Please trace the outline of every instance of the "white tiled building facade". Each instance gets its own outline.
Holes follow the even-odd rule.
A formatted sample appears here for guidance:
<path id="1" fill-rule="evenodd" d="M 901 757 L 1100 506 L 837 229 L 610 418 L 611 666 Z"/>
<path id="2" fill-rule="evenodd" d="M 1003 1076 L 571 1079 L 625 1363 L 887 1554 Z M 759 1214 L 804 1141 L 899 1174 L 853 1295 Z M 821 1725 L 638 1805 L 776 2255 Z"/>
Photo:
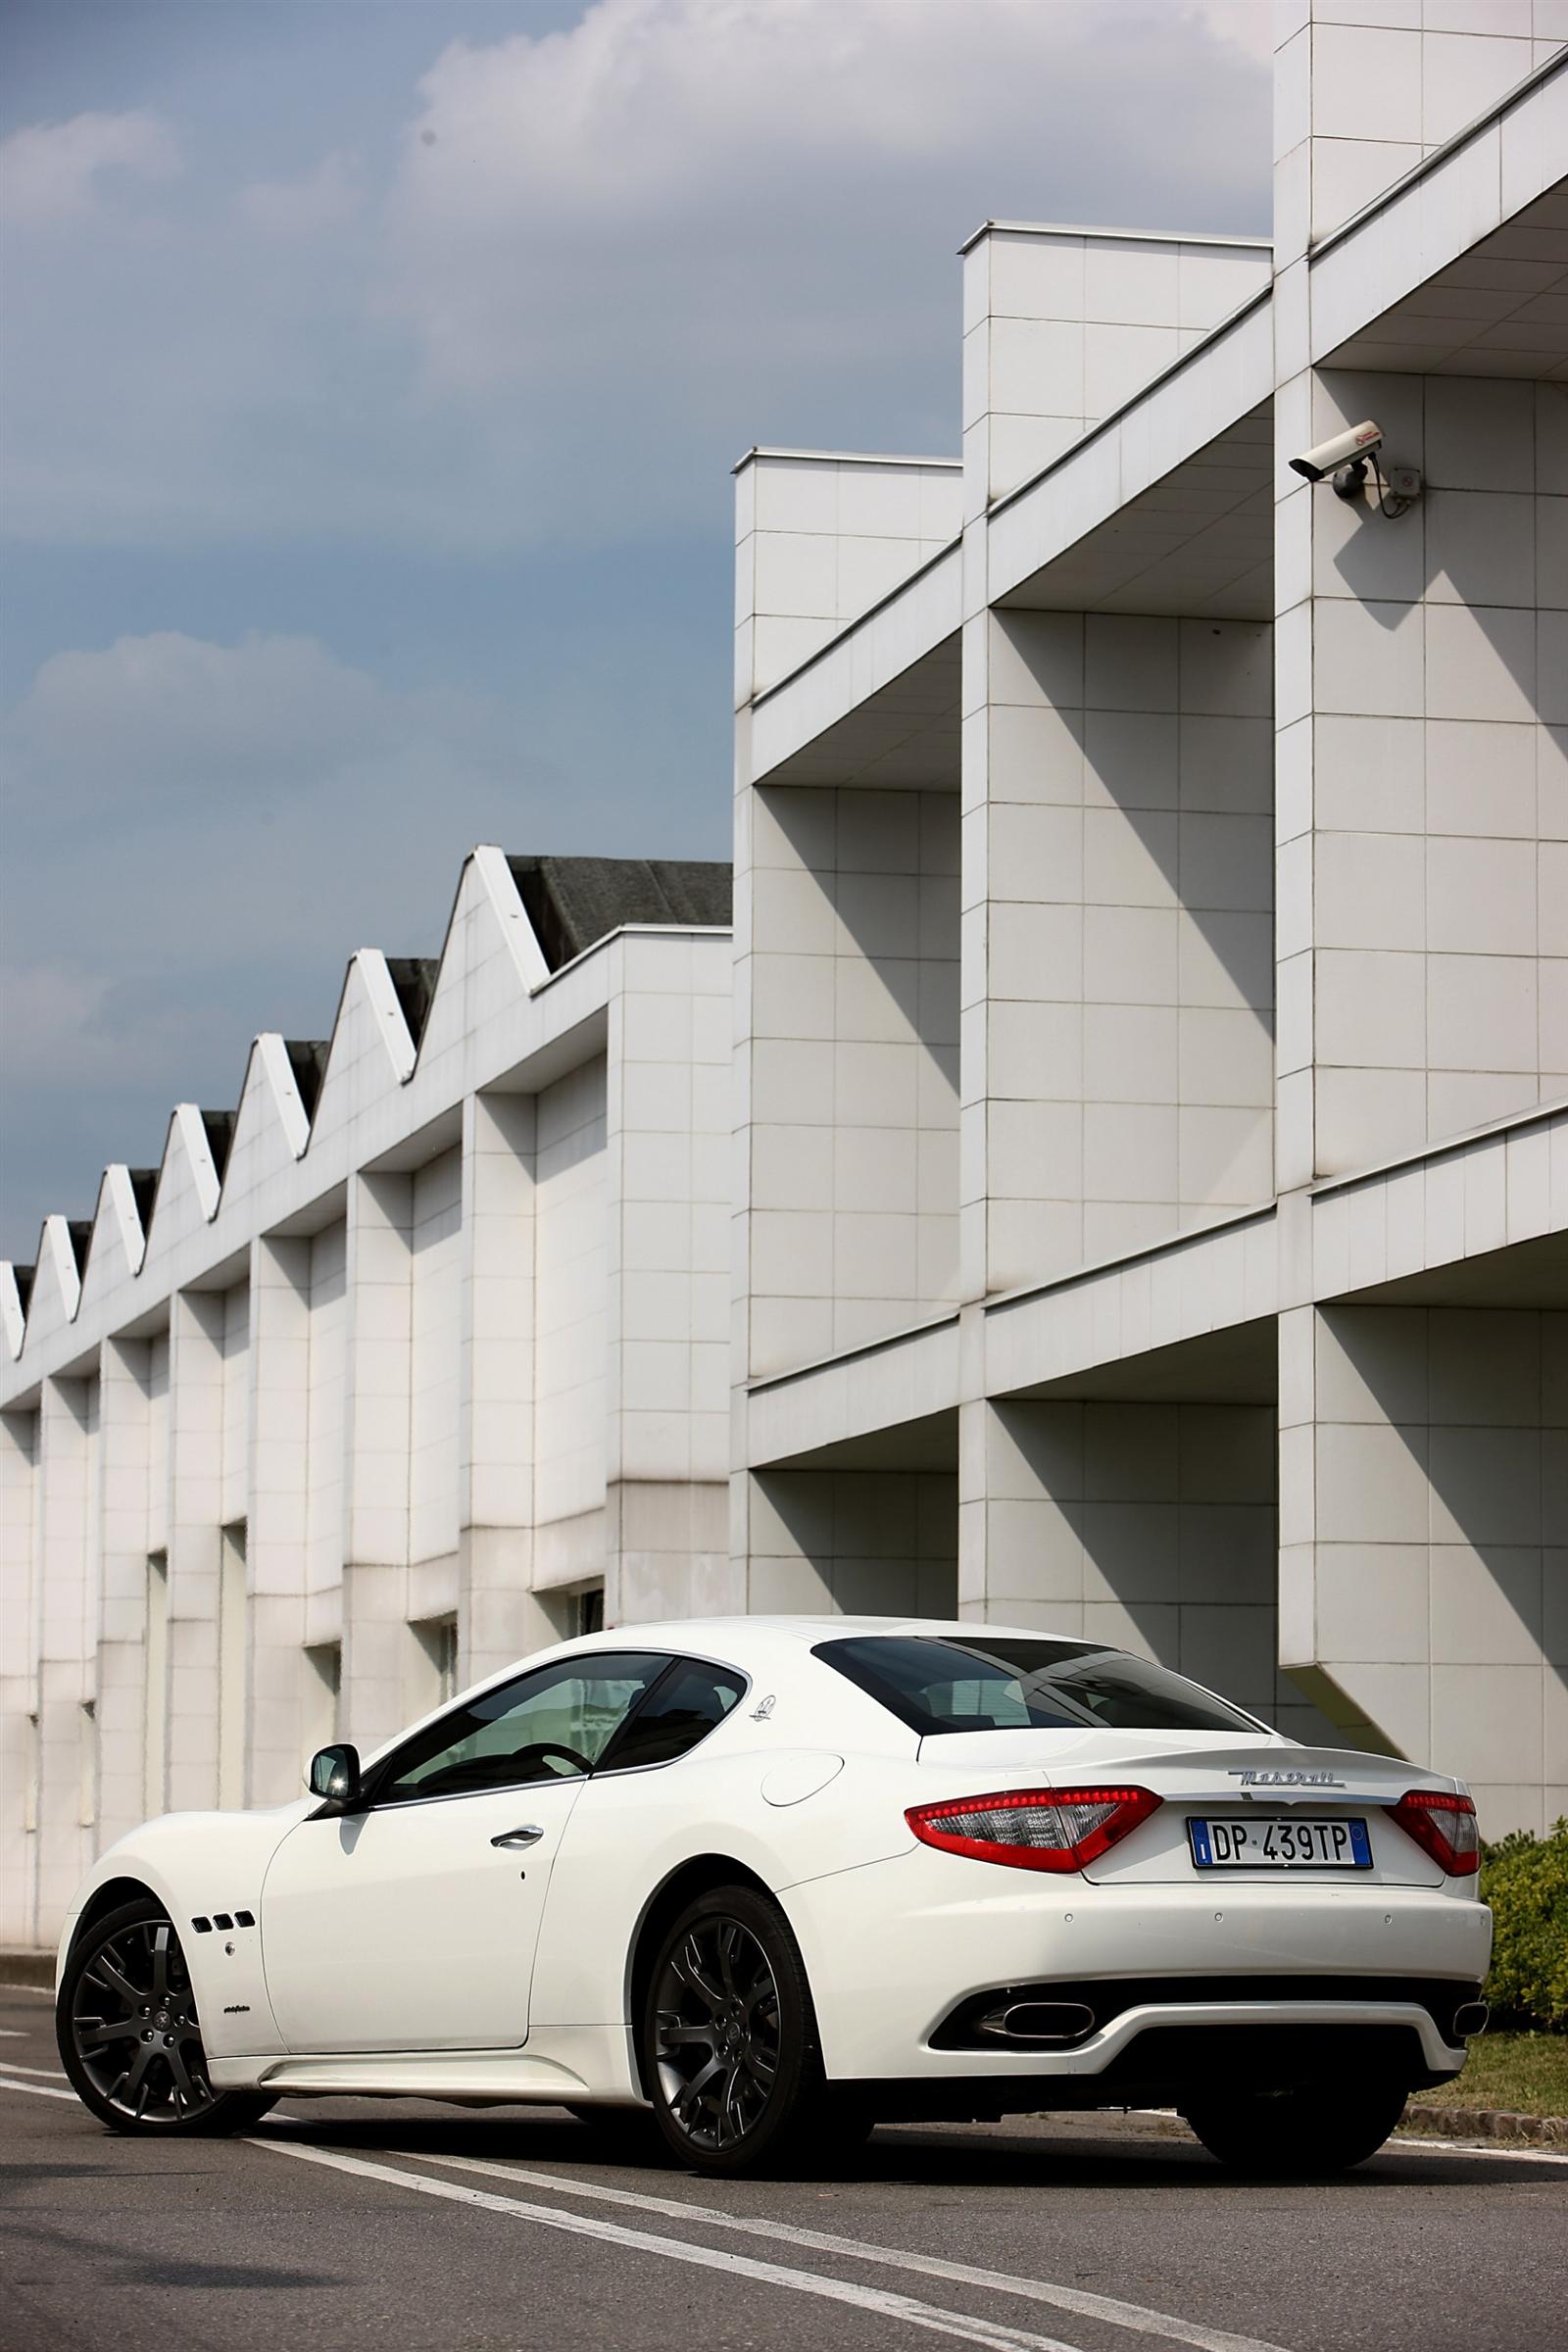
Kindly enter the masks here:
<path id="1" fill-rule="evenodd" d="M 1219 1685 L 1295 1734 L 1383 1747 L 1467 1775 L 1491 1835 L 1568 1810 L 1568 0 L 1286 0 L 1278 15 L 1274 243 L 989 222 L 964 248 L 962 455 L 922 461 L 758 449 L 738 468 L 734 943 L 716 870 L 471 857 L 439 970 L 356 956 L 328 1050 L 259 1039 L 232 1122 L 179 1108 L 157 1180 L 109 1169 L 90 1233 L 50 1218 L 26 1298 L 5 1290 L 0 1942 L 47 1938 L 87 1855 L 149 1808 L 282 1797 L 331 1730 L 368 1745 L 446 1689 L 605 1609 L 612 1622 L 721 1608 L 955 1611 L 1117 1640 Z M 1286 461 L 1369 415 L 1422 492 L 1397 517 L 1306 484 Z"/>
<path id="2" fill-rule="evenodd" d="M 947 465 L 758 449 L 738 471 L 736 956 L 738 1005 L 734 1553 L 754 1607 L 956 1608 L 1123 1642 L 1230 1690 L 1294 1734 L 1372 1744 L 1466 1774 L 1491 1834 L 1568 1810 L 1568 6 L 1547 0 L 1295 0 L 1278 12 L 1273 245 L 991 221 L 964 247 L 962 459 Z M 1422 495 L 1397 517 L 1308 485 L 1287 461 L 1367 416 L 1386 430 L 1382 463 L 1421 468 Z M 845 580 L 876 584 L 852 617 Z"/>
<path id="3" fill-rule="evenodd" d="M 309 1048 L 259 1038 L 231 1120 L 177 1108 L 159 1171 L 107 1170 L 90 1231 L 49 1218 L 24 1302 L 5 1269 L 9 1337 L 0 1444 L 4 1479 L 0 1943 L 48 1939 L 89 1856 L 150 1811 L 293 1797 L 306 1753 L 339 1733 L 369 1745 L 461 1685 L 590 1621 L 719 1605 L 727 1590 L 726 1517 L 730 970 L 728 868 L 511 858 L 483 848 L 467 860 L 439 966 L 355 956 L 329 1042 Z"/>

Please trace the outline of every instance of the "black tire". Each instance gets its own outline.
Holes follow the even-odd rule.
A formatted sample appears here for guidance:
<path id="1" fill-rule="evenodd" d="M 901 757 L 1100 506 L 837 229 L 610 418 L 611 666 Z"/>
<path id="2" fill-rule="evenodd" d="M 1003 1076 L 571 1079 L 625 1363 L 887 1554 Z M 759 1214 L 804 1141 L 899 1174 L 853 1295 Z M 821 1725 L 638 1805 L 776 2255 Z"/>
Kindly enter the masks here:
<path id="1" fill-rule="evenodd" d="M 641 2053 L 654 2120 L 671 2153 L 706 2175 L 728 2177 L 761 2171 L 791 2172 L 828 2153 L 834 2107 L 824 2080 L 809 1987 L 799 1950 L 780 1908 L 752 1887 L 735 1884 L 706 1891 L 674 1921 L 657 1951 L 641 2023 Z"/>
<path id="2" fill-rule="evenodd" d="M 98 1920 L 76 1938 L 67 1963 L 56 2006 L 57 2042 L 67 2077 L 88 2110 L 115 2132 L 168 2136 L 223 2134 L 248 2129 L 276 2102 L 270 2095 L 215 2090 L 209 2079 L 196 2009 L 180 1940 L 165 1911 L 150 1895 L 131 1902 Z"/>
<path id="3" fill-rule="evenodd" d="M 1365 2161 L 1382 2146 L 1400 2119 L 1406 2095 L 1402 2087 L 1377 2082 L 1296 2090 L 1277 2094 L 1223 2095 L 1184 2107 L 1187 2123 L 1210 2153 L 1230 2171 L 1255 2179 L 1310 2178 L 1341 2173 Z"/>

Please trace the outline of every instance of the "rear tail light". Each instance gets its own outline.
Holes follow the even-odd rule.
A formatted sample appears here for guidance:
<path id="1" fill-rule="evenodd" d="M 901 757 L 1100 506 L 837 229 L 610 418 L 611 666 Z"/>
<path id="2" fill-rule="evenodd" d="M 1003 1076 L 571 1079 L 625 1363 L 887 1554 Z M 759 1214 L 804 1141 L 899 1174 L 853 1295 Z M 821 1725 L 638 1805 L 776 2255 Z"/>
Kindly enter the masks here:
<path id="1" fill-rule="evenodd" d="M 1390 1817 L 1450 1876 L 1475 1874 L 1479 1867 L 1479 1835 L 1473 1802 L 1468 1795 L 1441 1791 L 1411 1790 L 1391 1810 Z"/>
<path id="2" fill-rule="evenodd" d="M 908 1808 L 905 1817 L 917 1838 L 935 1847 L 998 1864 L 1052 1873 L 1077 1872 L 1120 1840 L 1159 1806 L 1161 1798 L 1138 1787 L 1085 1787 L 1056 1789 L 1019 1790 L 954 1799 Z"/>

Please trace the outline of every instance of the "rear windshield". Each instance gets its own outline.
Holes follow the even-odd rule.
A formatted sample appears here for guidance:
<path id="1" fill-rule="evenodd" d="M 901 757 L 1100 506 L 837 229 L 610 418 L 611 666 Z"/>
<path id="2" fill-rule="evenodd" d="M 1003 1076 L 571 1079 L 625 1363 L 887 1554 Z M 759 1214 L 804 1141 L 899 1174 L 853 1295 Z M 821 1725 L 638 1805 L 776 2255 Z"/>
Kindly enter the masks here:
<path id="1" fill-rule="evenodd" d="M 1266 1727 L 1177 1674 L 1127 1653 L 1083 1642 L 976 1635 L 976 1640 L 886 1636 L 837 1640 L 818 1644 L 813 1652 L 922 1737 L 986 1730 L 1100 1727 L 1135 1731 L 1255 1732 Z"/>

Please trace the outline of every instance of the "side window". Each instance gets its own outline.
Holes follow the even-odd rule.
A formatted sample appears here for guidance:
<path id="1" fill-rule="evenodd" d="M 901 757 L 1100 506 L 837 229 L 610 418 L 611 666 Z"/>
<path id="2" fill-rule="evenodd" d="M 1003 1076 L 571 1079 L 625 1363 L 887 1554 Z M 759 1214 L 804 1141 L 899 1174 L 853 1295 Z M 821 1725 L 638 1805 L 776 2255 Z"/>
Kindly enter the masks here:
<path id="1" fill-rule="evenodd" d="M 631 1718 L 604 1759 L 604 1768 L 612 1771 L 670 1762 L 696 1747 L 740 1700 L 746 1689 L 746 1679 L 735 1670 L 696 1660 L 679 1659 Z"/>
<path id="2" fill-rule="evenodd" d="M 481 1791 L 589 1773 L 605 1753 L 632 1708 L 665 1670 L 668 1657 L 647 1653 L 595 1652 L 559 1661 L 484 1692 L 416 1735 L 392 1759 L 374 1793 L 378 1804 Z"/>

